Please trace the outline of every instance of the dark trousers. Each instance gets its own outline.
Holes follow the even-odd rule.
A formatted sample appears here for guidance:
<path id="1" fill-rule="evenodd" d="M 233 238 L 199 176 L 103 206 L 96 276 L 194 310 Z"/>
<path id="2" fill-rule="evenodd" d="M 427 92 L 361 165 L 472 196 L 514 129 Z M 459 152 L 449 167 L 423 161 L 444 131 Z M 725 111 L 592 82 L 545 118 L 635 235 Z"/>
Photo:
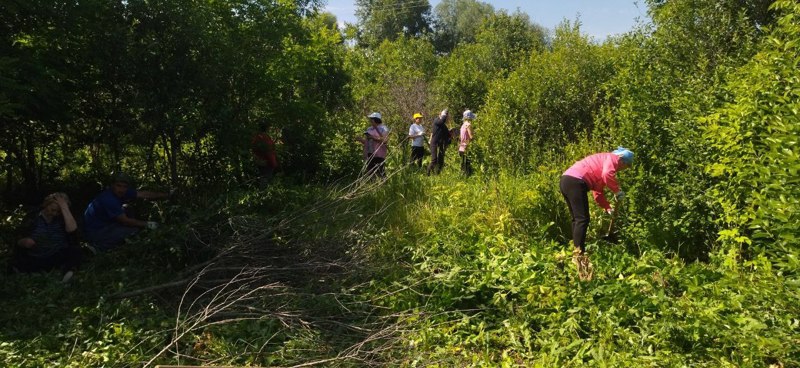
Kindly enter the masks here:
<path id="1" fill-rule="evenodd" d="M 57 253 L 47 257 L 34 257 L 20 250 L 14 256 L 11 264 L 17 271 L 25 273 L 42 272 L 46 272 L 57 268 L 63 273 L 68 271 L 77 269 L 81 262 L 82 254 L 80 248 L 71 246 L 60 249 Z"/>
<path id="2" fill-rule="evenodd" d="M 461 168 L 462 174 L 468 177 L 472 175 L 472 171 L 471 162 L 467 153 L 459 151 L 459 154 L 461 158 Z"/>
<path id="3" fill-rule="evenodd" d="M 585 251 L 585 241 L 590 219 L 588 198 L 587 194 L 589 190 L 588 186 L 583 180 L 564 175 L 560 179 L 560 190 L 568 206 L 572 219 L 572 237 L 575 247 L 579 247 L 581 251 Z"/>
<path id="4" fill-rule="evenodd" d="M 411 162 L 410 160 L 411 165 L 415 165 L 416 164 L 418 168 L 421 168 L 424 155 L 425 151 L 423 147 L 412 146 L 411 149 Z"/>
<path id="5" fill-rule="evenodd" d="M 129 227 L 115 222 L 98 231 L 86 233 L 86 238 L 92 246 L 93 246 L 99 251 L 108 251 L 124 243 L 124 240 L 140 231 L 141 229 L 137 227 Z"/>
<path id="6" fill-rule="evenodd" d="M 367 166 L 367 175 L 371 175 L 376 174 L 381 178 L 385 178 L 385 168 L 384 170 L 385 162 L 385 158 L 372 156 L 368 159 Z"/>
<path id="7" fill-rule="evenodd" d="M 441 172 L 445 162 L 445 156 L 446 146 L 438 144 L 431 144 L 431 162 L 427 169 L 427 173 L 429 176 L 433 170 L 437 175 Z"/>
<path id="8" fill-rule="evenodd" d="M 274 174 L 275 169 L 270 165 L 257 165 L 259 173 L 259 185 L 263 188 L 267 186 L 271 181 Z"/>

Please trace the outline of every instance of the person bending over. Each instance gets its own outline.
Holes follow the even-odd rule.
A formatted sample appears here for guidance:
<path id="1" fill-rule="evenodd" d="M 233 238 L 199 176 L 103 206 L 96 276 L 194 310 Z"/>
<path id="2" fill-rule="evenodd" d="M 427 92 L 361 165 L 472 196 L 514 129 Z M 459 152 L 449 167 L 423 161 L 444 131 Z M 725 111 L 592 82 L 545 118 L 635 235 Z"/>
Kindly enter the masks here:
<path id="1" fill-rule="evenodd" d="M 574 247 L 573 254 L 582 255 L 585 251 L 585 241 L 590 219 L 587 193 L 591 191 L 594 198 L 598 205 L 611 215 L 614 211 L 603 192 L 606 186 L 615 194 L 615 198 L 619 203 L 624 197 L 624 193 L 619 187 L 616 176 L 617 172 L 628 168 L 633 164 L 634 154 L 626 148 L 620 147 L 612 152 L 599 153 L 588 156 L 574 164 L 564 172 L 560 179 L 560 190 L 568 206 L 572 219 L 572 236 Z"/>

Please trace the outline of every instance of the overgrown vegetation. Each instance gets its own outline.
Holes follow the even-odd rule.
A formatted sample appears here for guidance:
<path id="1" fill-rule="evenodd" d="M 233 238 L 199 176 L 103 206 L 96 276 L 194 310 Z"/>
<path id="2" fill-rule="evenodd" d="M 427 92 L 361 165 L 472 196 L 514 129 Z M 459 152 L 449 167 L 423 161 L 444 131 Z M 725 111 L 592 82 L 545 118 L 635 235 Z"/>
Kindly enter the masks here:
<path id="1" fill-rule="evenodd" d="M 1 5 L 0 71 L 0 155 L 4 169 L 1 235 L 4 260 L 17 239 L 16 226 L 48 191 L 63 190 L 73 197 L 73 211 L 79 215 L 113 168 L 130 171 L 148 188 L 179 188 L 174 201 L 138 205 L 142 216 L 163 223 L 158 230 L 140 234 L 119 250 L 90 258 L 70 285 L 58 284 L 56 274 L 0 276 L 0 360 L 13 367 L 184 364 L 279 366 L 635 366 L 800 367 L 800 248 L 798 240 L 800 102 L 800 5 L 793 1 L 647 1 L 651 23 L 603 42 L 582 35 L 579 22 L 565 22 L 550 34 L 518 12 L 510 15 L 473 0 L 446 1 L 432 14 L 422 5 L 408 19 L 385 12 L 401 1 L 359 1 L 361 22 L 339 31 L 331 14 L 319 14 L 317 1 L 221 1 L 208 3 L 174 0 L 158 2 L 8 2 Z M 569 215 L 557 187 L 559 175 L 576 159 L 623 144 L 636 151 L 636 166 L 619 175 L 629 198 L 619 210 L 620 244 L 598 240 L 608 221 L 595 205 L 588 247 L 595 271 L 592 281 L 580 281 L 568 255 Z M 412 112 L 424 112 L 427 123 L 443 108 L 476 110 L 473 178 L 461 177 L 452 151 L 443 175 L 428 177 L 406 166 L 408 143 L 404 139 Z M 380 110 L 393 132 L 386 181 L 361 178 L 360 148 L 351 141 L 367 126 L 364 114 Z M 266 121 L 277 139 L 283 173 L 266 189 L 256 188 L 248 143 L 258 124 Z M 448 9 L 466 9 L 480 24 L 469 24 Z"/>

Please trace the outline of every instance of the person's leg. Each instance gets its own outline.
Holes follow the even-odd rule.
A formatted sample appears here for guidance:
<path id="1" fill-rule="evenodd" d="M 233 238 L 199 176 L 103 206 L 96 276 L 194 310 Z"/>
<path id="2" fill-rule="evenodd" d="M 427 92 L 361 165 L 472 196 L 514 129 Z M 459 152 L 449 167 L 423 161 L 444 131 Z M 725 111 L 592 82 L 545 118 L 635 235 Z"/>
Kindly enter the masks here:
<path id="1" fill-rule="evenodd" d="M 385 170 L 385 158 L 375 157 L 376 163 L 376 171 L 377 175 L 381 178 L 385 178 L 386 177 Z"/>
<path id="2" fill-rule="evenodd" d="M 58 259 L 58 264 L 63 274 L 69 271 L 75 271 L 80 266 L 82 259 L 82 254 L 80 248 L 72 247 L 66 247 L 59 251 L 57 255 Z"/>
<path id="3" fill-rule="evenodd" d="M 367 165 L 366 175 L 369 177 L 377 173 L 378 167 L 378 158 L 374 156 L 370 156 L 368 160 Z"/>
<path id="4" fill-rule="evenodd" d="M 412 146 L 411 165 L 415 165 L 419 168 L 417 169 L 421 168 L 422 164 L 422 160 L 424 155 L 424 148 L 422 147 Z"/>
<path id="5" fill-rule="evenodd" d="M 438 146 L 435 144 L 431 144 L 431 161 L 429 165 L 427 170 L 427 174 L 430 175 L 433 170 L 434 172 L 438 164 Z"/>
<path id="6" fill-rule="evenodd" d="M 259 177 L 259 186 L 264 189 L 271 181 L 274 175 L 275 168 L 268 163 L 265 165 L 258 165 Z"/>
<path id="7" fill-rule="evenodd" d="M 582 252 L 585 252 L 585 240 L 589 222 L 589 217 L 588 198 L 587 194 L 588 190 L 586 183 L 579 179 L 568 176 L 562 176 L 560 180 L 560 189 L 568 205 L 572 219 L 572 235 L 574 246 Z"/>
<path id="8" fill-rule="evenodd" d="M 439 172 L 440 174 L 443 169 L 445 165 L 445 156 L 446 146 L 443 145 L 438 148 L 438 153 L 437 164 L 438 164 L 437 171 L 437 175 Z"/>
<path id="9" fill-rule="evenodd" d="M 27 253 L 20 249 L 16 249 L 10 261 L 9 267 L 11 272 L 15 272 L 26 273 L 35 272 L 34 258 L 29 256 Z"/>
<path id="10" fill-rule="evenodd" d="M 87 235 L 87 240 L 99 251 L 108 251 L 124 243 L 125 239 L 137 233 L 140 229 L 136 227 L 125 226 L 117 223 L 114 223 L 98 231 Z"/>

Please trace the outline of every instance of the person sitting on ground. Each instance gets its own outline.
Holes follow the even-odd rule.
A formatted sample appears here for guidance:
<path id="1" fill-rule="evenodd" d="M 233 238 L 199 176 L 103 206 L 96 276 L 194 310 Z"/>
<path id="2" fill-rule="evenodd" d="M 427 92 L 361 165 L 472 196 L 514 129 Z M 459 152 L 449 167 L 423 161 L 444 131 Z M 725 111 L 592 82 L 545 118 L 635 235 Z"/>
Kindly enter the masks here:
<path id="1" fill-rule="evenodd" d="M 37 272 L 46 272 L 58 268 L 62 273 L 62 282 L 68 282 L 81 263 L 81 253 L 78 243 L 76 222 L 69 208 L 69 199 L 65 193 L 54 193 L 47 196 L 41 205 L 41 209 L 32 224 L 29 236 L 21 239 L 17 242 L 17 248 L 11 262 L 11 269 L 18 272 L 28 273 Z"/>
<path id="2" fill-rule="evenodd" d="M 136 198 L 150 200 L 168 198 L 168 193 L 144 191 L 138 191 L 133 188 L 133 180 L 127 175 L 123 173 L 113 174 L 111 185 L 98 195 L 88 206 L 84 213 L 85 236 L 94 250 L 99 251 L 108 251 L 122 244 L 125 239 L 135 234 L 144 228 L 151 229 L 157 228 L 158 223 L 151 221 L 145 221 L 130 217 L 126 211 L 125 205 Z"/>
<path id="3" fill-rule="evenodd" d="M 572 237 L 574 246 L 573 254 L 580 256 L 585 253 L 585 241 L 590 219 L 587 193 L 591 191 L 596 202 L 607 214 L 612 214 L 614 210 L 609 203 L 603 192 L 604 188 L 608 187 L 615 195 L 616 202 L 620 202 L 624 197 L 624 193 L 619 187 L 616 176 L 616 172 L 629 168 L 633 163 L 634 153 L 620 146 L 616 151 L 593 154 L 577 162 L 564 172 L 560 179 L 560 190 L 568 206 L 572 219 Z"/>

